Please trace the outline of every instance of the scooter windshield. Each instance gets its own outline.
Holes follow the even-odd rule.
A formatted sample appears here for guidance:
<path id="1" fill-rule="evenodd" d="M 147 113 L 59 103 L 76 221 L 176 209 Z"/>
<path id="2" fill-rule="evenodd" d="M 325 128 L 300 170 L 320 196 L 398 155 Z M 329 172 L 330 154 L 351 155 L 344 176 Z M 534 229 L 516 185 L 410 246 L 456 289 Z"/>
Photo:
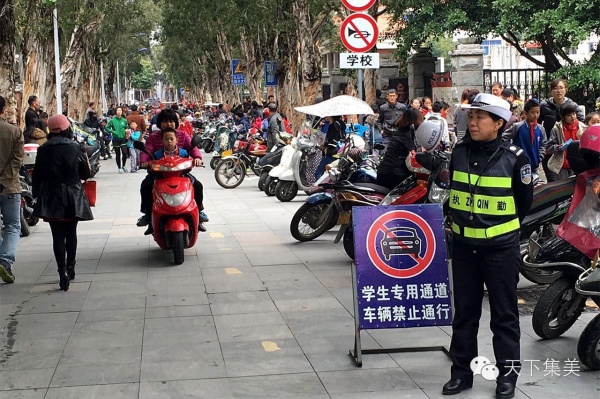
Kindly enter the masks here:
<path id="1" fill-rule="evenodd" d="M 594 176 L 596 177 L 591 177 L 586 180 L 586 191 L 584 196 L 573 212 L 568 218 L 569 222 L 589 231 L 596 237 L 600 238 L 600 200 L 598 195 L 600 186 L 600 176 Z"/>

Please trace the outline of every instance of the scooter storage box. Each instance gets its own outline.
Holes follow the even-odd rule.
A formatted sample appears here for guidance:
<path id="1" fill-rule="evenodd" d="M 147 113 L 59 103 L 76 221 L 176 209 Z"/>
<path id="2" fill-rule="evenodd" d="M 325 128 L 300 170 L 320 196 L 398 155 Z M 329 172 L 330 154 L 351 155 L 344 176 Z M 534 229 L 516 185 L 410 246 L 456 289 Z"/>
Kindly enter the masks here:
<path id="1" fill-rule="evenodd" d="M 23 164 L 26 165 L 34 165 L 36 160 L 37 155 L 37 151 L 39 146 L 38 144 L 25 144 L 24 147 L 24 153 Z"/>

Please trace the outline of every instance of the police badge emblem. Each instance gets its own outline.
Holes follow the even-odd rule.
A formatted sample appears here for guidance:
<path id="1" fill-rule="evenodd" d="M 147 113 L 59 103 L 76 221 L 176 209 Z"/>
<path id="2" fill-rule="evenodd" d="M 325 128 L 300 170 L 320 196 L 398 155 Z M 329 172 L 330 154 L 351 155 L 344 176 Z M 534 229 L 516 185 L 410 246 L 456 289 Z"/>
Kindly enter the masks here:
<path id="1" fill-rule="evenodd" d="M 528 164 L 523 166 L 520 170 L 521 180 L 523 184 L 530 184 L 532 181 L 532 169 L 530 164 Z"/>

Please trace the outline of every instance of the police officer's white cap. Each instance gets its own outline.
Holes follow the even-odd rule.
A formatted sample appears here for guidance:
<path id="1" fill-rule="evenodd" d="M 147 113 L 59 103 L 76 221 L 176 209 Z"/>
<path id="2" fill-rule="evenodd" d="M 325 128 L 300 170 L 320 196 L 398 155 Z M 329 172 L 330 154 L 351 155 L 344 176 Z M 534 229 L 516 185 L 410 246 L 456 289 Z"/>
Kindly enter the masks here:
<path id="1" fill-rule="evenodd" d="M 501 98 L 487 93 L 478 93 L 471 104 L 467 104 L 461 105 L 461 108 L 470 109 L 479 109 L 498 116 L 504 120 L 508 122 L 512 114 L 509 103 Z"/>

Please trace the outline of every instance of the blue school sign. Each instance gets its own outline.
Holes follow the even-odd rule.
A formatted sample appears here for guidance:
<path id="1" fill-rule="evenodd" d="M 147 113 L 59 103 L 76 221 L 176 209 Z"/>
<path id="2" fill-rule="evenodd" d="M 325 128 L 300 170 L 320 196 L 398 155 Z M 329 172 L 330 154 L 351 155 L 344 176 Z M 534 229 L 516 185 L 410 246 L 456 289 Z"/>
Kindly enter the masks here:
<path id="1" fill-rule="evenodd" d="M 277 67 L 277 62 L 271 61 L 267 61 L 264 63 L 265 77 L 265 86 L 268 87 L 272 87 L 277 86 L 277 81 L 275 73 L 276 73 Z"/>
<path id="2" fill-rule="evenodd" d="M 240 64 L 240 60 L 238 59 L 232 59 L 231 62 L 232 84 L 235 85 L 246 85 L 246 81 Z"/>
<path id="3" fill-rule="evenodd" d="M 400 328 L 441 325 L 450 325 L 452 320 L 450 292 L 443 221 L 443 213 L 441 204 L 425 204 L 419 205 L 368 207 L 353 207 L 353 223 L 356 267 L 356 297 L 358 302 L 357 315 L 360 329 Z"/>

